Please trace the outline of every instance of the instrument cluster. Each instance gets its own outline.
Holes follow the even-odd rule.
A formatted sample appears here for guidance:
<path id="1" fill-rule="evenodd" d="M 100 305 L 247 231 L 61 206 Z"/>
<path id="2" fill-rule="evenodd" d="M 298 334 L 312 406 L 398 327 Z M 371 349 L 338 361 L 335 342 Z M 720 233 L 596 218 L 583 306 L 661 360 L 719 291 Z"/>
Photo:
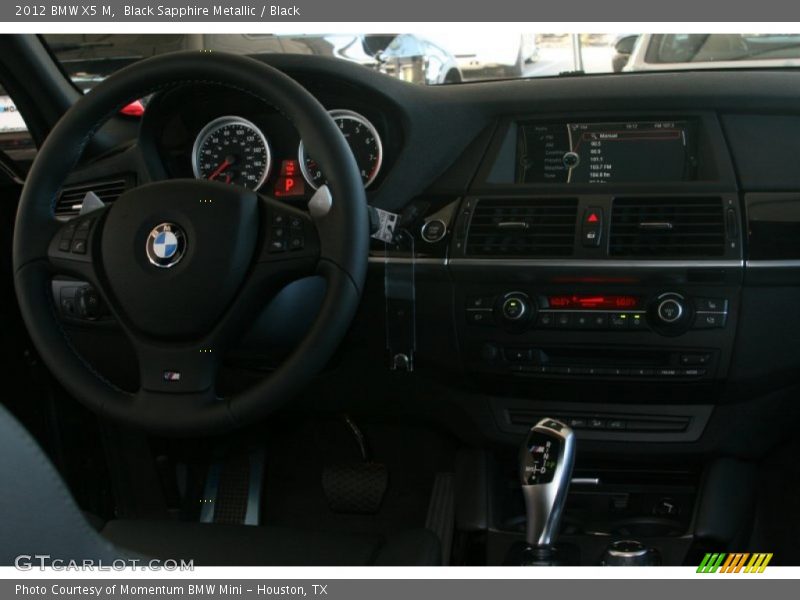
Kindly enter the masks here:
<path id="1" fill-rule="evenodd" d="M 198 90 L 196 94 L 182 93 L 167 95 L 149 106 L 142 133 L 155 138 L 156 148 L 169 177 L 191 177 L 242 186 L 292 203 L 303 204 L 326 180 L 325 174 L 305 147 L 297 131 L 289 121 L 274 109 L 246 95 L 211 88 Z M 343 107 L 339 98 L 324 102 L 329 108 L 329 114 L 340 130 L 352 151 L 365 187 L 369 189 L 379 186 L 383 174 L 385 144 L 381 132 L 387 128 L 383 115 L 370 108 L 355 110 L 349 106 Z"/>

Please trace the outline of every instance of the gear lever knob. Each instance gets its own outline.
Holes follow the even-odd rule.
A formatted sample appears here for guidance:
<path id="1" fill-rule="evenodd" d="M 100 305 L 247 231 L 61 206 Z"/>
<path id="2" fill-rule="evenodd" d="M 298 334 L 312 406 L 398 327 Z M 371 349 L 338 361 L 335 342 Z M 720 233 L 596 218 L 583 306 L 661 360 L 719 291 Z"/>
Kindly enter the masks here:
<path id="1" fill-rule="evenodd" d="M 544 418 L 531 428 L 520 450 L 520 481 L 526 505 L 527 527 L 526 542 L 533 547 L 550 546 L 558 532 L 573 468 L 575 439 L 574 432 L 566 425 L 552 418 Z"/>

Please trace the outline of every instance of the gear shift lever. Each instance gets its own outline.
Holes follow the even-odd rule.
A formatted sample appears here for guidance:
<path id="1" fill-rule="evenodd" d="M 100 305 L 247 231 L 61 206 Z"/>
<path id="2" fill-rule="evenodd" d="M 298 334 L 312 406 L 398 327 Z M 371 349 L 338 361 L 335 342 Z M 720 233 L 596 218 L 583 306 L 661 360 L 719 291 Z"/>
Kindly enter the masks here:
<path id="1" fill-rule="evenodd" d="M 566 425 L 552 418 L 543 418 L 529 432 L 520 450 L 520 481 L 525 501 L 527 522 L 526 541 L 532 548 L 543 548 L 550 547 L 558 533 L 559 527 L 573 468 L 575 439 L 573 431 Z"/>

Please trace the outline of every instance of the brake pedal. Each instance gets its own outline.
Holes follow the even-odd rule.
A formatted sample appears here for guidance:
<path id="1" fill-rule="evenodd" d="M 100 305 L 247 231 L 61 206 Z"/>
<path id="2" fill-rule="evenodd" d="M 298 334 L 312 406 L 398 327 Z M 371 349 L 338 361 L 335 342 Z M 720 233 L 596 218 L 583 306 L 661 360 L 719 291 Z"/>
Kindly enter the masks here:
<path id="1" fill-rule="evenodd" d="M 323 490 L 329 506 L 332 511 L 339 513 L 364 514 L 375 514 L 379 510 L 388 485 L 388 470 L 384 464 L 368 462 L 337 465 L 333 465 L 325 468 L 322 477 Z"/>

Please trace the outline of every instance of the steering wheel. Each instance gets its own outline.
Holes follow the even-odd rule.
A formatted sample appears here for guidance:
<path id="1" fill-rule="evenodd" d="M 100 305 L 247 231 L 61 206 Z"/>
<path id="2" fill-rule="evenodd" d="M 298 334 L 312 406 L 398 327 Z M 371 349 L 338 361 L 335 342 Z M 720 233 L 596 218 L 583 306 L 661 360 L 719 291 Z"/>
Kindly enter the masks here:
<path id="1" fill-rule="evenodd" d="M 101 415 L 162 435 L 197 435 L 223 432 L 263 417 L 288 400 L 325 365 L 346 332 L 359 303 L 368 261 L 369 223 L 365 193 L 351 150 L 323 106 L 297 82 L 279 71 L 253 59 L 224 53 L 178 52 L 143 60 L 117 72 L 76 102 L 54 128 L 39 151 L 21 195 L 14 234 L 13 257 L 15 283 L 22 314 L 36 348 L 57 379 L 76 398 Z M 321 188 L 312 200 L 311 215 L 248 189 L 214 182 L 183 179 L 150 182 L 126 191 L 114 203 L 66 222 L 56 220 L 54 210 L 60 189 L 96 130 L 129 101 L 181 84 L 215 84 L 250 93 L 275 108 L 294 124 L 305 144 L 325 172 L 330 190 Z M 293 280 L 316 274 L 326 279 L 326 290 L 320 311 L 304 338 L 276 370 L 244 391 L 221 399 L 215 387 L 222 357 L 275 294 Z M 138 358 L 139 389 L 134 392 L 121 390 L 92 367 L 75 349 L 57 316 L 51 285 L 54 275 L 68 275 L 94 285 L 129 338 Z"/>

